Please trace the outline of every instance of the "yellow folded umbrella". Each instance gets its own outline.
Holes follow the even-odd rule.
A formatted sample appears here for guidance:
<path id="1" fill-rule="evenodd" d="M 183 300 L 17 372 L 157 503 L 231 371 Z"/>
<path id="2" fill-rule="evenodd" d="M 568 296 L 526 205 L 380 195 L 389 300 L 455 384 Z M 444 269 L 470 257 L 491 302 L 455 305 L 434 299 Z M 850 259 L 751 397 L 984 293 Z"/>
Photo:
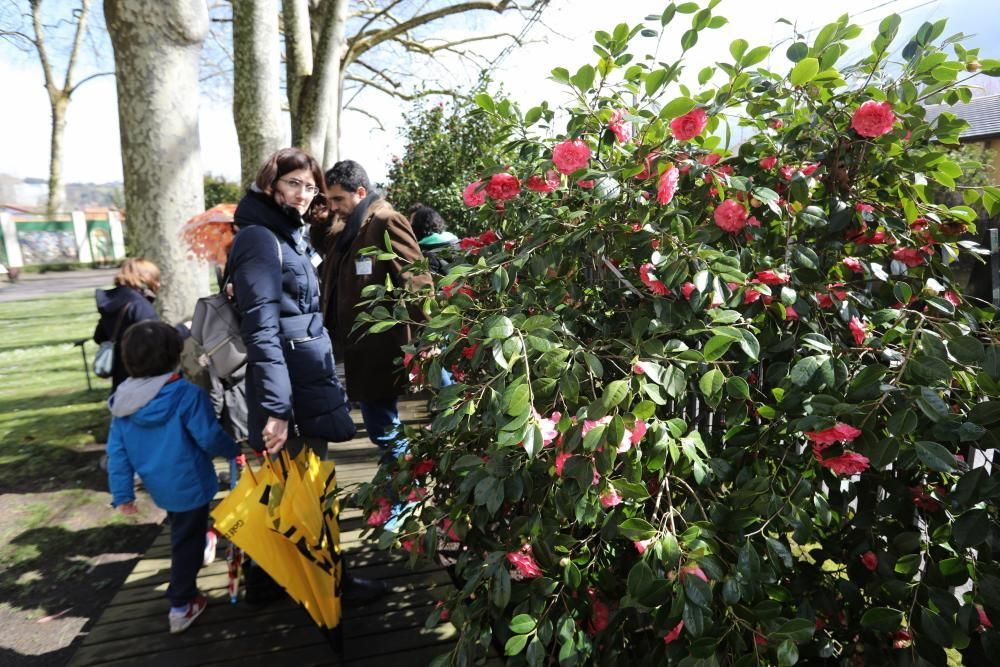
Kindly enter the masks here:
<path id="1" fill-rule="evenodd" d="M 280 462 L 268 459 L 257 472 L 244 475 L 237 485 L 212 513 L 217 530 L 240 547 L 300 604 L 320 627 L 332 630 L 340 624 L 341 608 L 339 595 L 341 567 L 339 548 L 339 533 L 332 532 L 330 525 L 336 526 L 337 516 L 326 509 L 335 486 L 332 464 L 324 465 L 305 447 L 306 452 L 294 461 L 285 460 L 284 470 Z M 322 471 L 329 471 L 330 485 L 322 477 Z M 306 536 L 318 533 L 321 537 L 310 542 Z"/>

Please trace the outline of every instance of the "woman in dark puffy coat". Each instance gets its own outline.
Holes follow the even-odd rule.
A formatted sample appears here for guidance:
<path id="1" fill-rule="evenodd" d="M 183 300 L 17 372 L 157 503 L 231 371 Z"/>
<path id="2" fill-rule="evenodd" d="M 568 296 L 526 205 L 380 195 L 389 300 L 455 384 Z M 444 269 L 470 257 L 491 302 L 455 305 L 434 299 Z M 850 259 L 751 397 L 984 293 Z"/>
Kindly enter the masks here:
<path id="1" fill-rule="evenodd" d="M 329 441 L 346 441 L 356 434 L 346 395 L 336 375 L 329 336 L 320 311 L 319 289 L 309 246 L 303 236 L 303 225 L 317 215 L 326 215 L 325 185 L 322 170 L 313 158 L 298 148 L 283 148 L 266 160 L 234 214 L 238 229 L 227 264 L 237 310 L 241 313 L 241 334 L 247 349 L 246 393 L 248 412 L 248 437 L 251 447 L 274 454 L 286 446 L 293 457 L 305 443 L 324 459 Z"/>
<path id="2" fill-rule="evenodd" d="M 129 376 L 121 359 L 120 342 L 125 332 L 131 325 L 141 321 L 160 319 L 152 304 L 160 287 L 160 270 L 153 262 L 143 258 L 132 258 L 125 261 L 113 280 L 116 287 L 109 290 L 96 289 L 96 302 L 100 317 L 92 339 L 99 344 L 106 341 L 115 342 L 112 370 L 112 393 Z M 186 326 L 178 325 L 178 330 L 184 338 L 190 333 Z"/>

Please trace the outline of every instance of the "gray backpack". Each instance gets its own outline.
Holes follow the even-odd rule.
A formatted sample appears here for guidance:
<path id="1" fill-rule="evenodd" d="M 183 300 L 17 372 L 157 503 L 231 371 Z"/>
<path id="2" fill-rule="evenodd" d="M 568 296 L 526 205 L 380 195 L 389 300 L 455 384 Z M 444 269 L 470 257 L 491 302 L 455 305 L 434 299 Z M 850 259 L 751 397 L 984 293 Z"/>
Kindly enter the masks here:
<path id="1" fill-rule="evenodd" d="M 240 332 L 240 316 L 226 293 L 225 283 L 218 294 L 198 299 L 194 311 L 191 328 L 191 338 L 201 346 L 202 352 L 198 362 L 205 367 L 210 367 L 217 377 L 226 379 L 246 363 L 247 354 Z"/>

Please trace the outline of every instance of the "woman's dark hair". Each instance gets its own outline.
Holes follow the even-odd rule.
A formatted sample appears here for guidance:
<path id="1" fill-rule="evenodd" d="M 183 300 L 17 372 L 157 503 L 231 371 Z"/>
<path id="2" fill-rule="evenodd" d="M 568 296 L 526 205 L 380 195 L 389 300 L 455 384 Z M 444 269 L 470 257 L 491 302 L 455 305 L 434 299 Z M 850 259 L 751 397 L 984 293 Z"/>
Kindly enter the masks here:
<path id="1" fill-rule="evenodd" d="M 306 169 L 311 172 L 315 184 L 319 191 L 313 199 L 307 212 L 303 217 L 307 220 L 318 219 L 325 217 L 328 209 L 326 185 L 323 172 L 319 164 L 311 155 L 296 147 L 290 147 L 278 150 L 265 161 L 257 173 L 254 183 L 262 192 L 271 193 L 278 179 L 288 173 L 302 169 Z"/>
<path id="2" fill-rule="evenodd" d="M 439 213 L 434 209 L 430 207 L 421 205 L 417 205 L 411 211 L 410 220 L 413 231 L 418 240 L 434 234 L 443 232 L 446 228 L 445 222 Z"/>
<path id="3" fill-rule="evenodd" d="M 333 165 L 325 174 L 325 180 L 327 187 L 338 185 L 348 192 L 356 192 L 359 187 L 363 187 L 370 193 L 372 189 L 366 170 L 358 163 L 352 160 L 341 160 Z"/>
<path id="4" fill-rule="evenodd" d="M 134 324 L 127 329 L 121 342 L 122 359 L 129 376 L 138 378 L 158 376 L 176 370 L 179 364 L 183 343 L 180 335 L 174 327 L 164 322 L 156 320 L 145 320 Z"/>

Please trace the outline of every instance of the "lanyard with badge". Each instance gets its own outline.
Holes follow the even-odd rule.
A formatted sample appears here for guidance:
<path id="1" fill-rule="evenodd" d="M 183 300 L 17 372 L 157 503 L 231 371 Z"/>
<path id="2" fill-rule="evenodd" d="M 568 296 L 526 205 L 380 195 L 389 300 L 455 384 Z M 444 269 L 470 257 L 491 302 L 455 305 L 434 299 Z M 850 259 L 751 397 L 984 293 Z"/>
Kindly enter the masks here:
<path id="1" fill-rule="evenodd" d="M 356 276 L 365 276 L 372 275 L 372 261 L 371 257 L 361 257 L 355 259 L 355 272 Z"/>

